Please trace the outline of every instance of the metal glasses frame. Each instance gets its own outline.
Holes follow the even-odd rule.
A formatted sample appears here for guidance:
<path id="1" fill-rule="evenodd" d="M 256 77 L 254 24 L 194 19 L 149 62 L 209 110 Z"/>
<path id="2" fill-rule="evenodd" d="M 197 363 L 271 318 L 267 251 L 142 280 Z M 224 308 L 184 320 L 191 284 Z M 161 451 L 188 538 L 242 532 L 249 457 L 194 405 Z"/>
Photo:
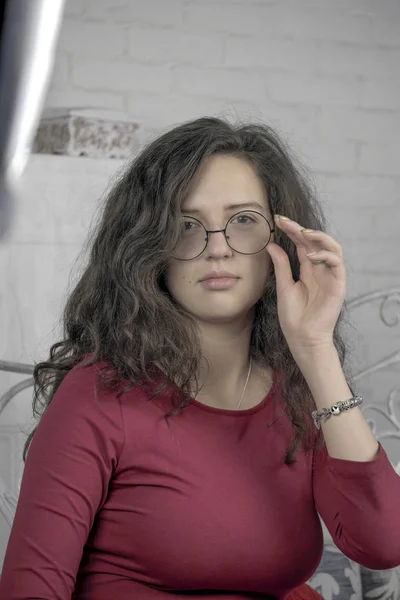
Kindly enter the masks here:
<path id="1" fill-rule="evenodd" d="M 190 216 L 191 215 L 182 215 L 182 218 L 189 218 L 193 220 L 198 222 L 203 228 L 206 234 L 205 243 L 203 250 L 197 255 L 193 257 L 189 258 L 178 258 L 172 255 L 176 260 L 186 261 L 193 260 L 197 258 L 206 250 L 209 240 L 209 234 L 223 232 L 225 240 L 227 244 L 233 251 L 243 255 L 252 255 L 256 254 L 260 252 L 267 246 L 271 239 L 272 233 L 275 233 L 275 228 L 271 226 L 271 225 L 266 217 L 260 213 L 256 211 L 248 210 L 250 211 L 240 211 L 231 216 L 228 220 L 226 224 L 225 228 L 217 230 L 207 230 L 204 225 L 200 220 Z M 268 225 L 270 229 L 270 236 L 268 242 L 259 250 L 255 252 L 247 253 L 241 252 L 235 249 L 230 245 L 229 240 L 229 236 L 226 235 L 226 231 L 229 224 L 234 218 L 241 214 L 247 214 L 252 213 L 256 214 L 260 216 L 265 220 Z"/>

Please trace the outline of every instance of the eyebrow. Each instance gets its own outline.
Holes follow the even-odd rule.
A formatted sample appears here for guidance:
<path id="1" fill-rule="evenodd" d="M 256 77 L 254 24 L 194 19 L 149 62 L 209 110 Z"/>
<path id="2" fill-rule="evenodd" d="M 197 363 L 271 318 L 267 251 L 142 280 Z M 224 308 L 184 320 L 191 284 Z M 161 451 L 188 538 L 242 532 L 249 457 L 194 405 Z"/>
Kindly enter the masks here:
<path id="1" fill-rule="evenodd" d="M 248 203 L 239 203 L 226 205 L 223 210 L 226 212 L 236 209 L 242 210 L 240 209 L 250 208 L 265 211 L 265 207 L 257 202 L 252 202 Z M 201 214 L 203 211 L 200 209 L 192 209 L 188 207 L 182 207 L 182 213 Z"/>

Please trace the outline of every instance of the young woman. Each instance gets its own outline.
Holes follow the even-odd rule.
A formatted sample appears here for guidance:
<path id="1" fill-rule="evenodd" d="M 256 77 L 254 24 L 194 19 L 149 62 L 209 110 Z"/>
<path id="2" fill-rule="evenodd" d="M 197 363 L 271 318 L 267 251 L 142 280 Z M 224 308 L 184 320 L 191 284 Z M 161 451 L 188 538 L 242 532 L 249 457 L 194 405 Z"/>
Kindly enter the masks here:
<path id="1" fill-rule="evenodd" d="M 217 118 L 203 118 L 175 128 L 149 144 L 128 168 L 110 192 L 92 242 L 89 261 L 66 306 L 64 339 L 51 348 L 49 360 L 36 366 L 34 409 L 43 419 L 26 444 L 26 463 L 17 510 L 6 554 L 0 588 L 1 600 L 37 598 L 49 600 L 80 600 L 198 598 L 240 600 L 251 598 L 298 599 L 320 597 L 306 585 L 320 562 L 323 544 L 319 512 L 338 546 L 349 558 L 374 569 L 390 568 L 400 563 L 400 480 L 366 422 L 344 374 L 345 344 L 338 330 L 345 310 L 346 276 L 342 247 L 326 232 L 322 212 L 299 168 L 271 128 L 260 125 L 233 126 Z"/>

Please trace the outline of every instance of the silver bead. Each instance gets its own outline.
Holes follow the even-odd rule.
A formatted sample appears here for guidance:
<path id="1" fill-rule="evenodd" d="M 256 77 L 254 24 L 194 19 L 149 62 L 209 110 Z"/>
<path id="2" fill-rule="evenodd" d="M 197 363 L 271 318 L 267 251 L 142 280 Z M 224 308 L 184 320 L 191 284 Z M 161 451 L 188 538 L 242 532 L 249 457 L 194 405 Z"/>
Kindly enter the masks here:
<path id="1" fill-rule="evenodd" d="M 333 405 L 329 408 L 324 408 L 320 410 L 321 411 L 316 410 L 312 412 L 312 416 L 315 425 L 318 430 L 321 426 L 321 422 L 327 420 L 332 414 L 337 415 L 344 411 L 348 410 L 363 403 L 363 398 L 360 396 L 356 396 L 347 400 L 341 401 Z"/>

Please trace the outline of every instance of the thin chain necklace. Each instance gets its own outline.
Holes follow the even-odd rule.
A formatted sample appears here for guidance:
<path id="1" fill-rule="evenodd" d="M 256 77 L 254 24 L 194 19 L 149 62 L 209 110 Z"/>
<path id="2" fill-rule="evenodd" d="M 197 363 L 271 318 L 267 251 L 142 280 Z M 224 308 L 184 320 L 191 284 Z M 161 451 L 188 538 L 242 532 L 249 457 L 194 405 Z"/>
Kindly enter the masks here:
<path id="1" fill-rule="evenodd" d="M 252 358 L 250 358 L 249 368 L 248 371 L 246 380 L 241 396 L 240 400 L 236 409 L 237 410 L 239 409 L 243 400 L 244 395 L 246 391 L 247 387 L 250 377 L 252 370 Z M 191 393 L 191 397 L 195 399 L 195 395 Z"/>
<path id="2" fill-rule="evenodd" d="M 239 403 L 236 409 L 237 410 L 240 408 L 244 395 L 246 391 L 247 387 L 250 377 L 252 369 L 252 358 L 250 358 L 249 368 L 246 381 L 242 393 Z"/>

